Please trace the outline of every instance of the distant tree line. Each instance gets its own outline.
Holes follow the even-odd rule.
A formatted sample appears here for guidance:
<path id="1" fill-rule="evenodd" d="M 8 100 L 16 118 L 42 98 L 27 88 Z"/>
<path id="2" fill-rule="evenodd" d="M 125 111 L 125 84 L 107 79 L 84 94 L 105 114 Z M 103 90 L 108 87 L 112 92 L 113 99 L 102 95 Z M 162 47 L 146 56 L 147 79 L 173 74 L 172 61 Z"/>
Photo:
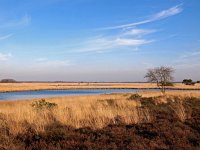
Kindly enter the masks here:
<path id="1" fill-rule="evenodd" d="M 195 85 L 196 83 L 200 83 L 200 81 L 195 82 L 194 83 L 192 79 L 184 79 L 182 82 L 183 84 L 188 85 Z"/>
<path id="2" fill-rule="evenodd" d="M 1 83 L 17 83 L 17 81 L 13 79 L 2 79 L 0 82 Z"/>
<path id="3" fill-rule="evenodd" d="M 148 82 L 152 82 L 156 83 L 158 88 L 160 89 L 163 94 L 165 94 L 166 88 L 168 86 L 172 86 L 174 85 L 172 81 L 173 81 L 173 77 L 172 74 L 174 73 L 174 69 L 170 67 L 163 66 L 154 68 L 148 70 L 145 76 L 146 79 L 147 77 Z M 192 79 L 184 79 L 182 82 L 183 84 L 188 85 L 195 85 L 196 83 L 200 83 L 200 81 L 194 82 L 193 83 Z"/>

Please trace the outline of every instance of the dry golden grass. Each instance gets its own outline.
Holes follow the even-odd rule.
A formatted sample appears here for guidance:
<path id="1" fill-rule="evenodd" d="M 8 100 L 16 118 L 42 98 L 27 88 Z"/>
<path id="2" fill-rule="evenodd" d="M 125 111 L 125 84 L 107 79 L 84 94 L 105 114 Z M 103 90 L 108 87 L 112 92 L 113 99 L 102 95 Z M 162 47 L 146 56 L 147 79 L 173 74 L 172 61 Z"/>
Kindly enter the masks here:
<path id="1" fill-rule="evenodd" d="M 126 123 L 136 123 L 141 121 L 139 120 L 151 120 L 148 116 L 148 110 L 138 111 L 136 106 L 140 104 L 134 101 L 130 101 L 126 100 L 126 97 L 121 94 L 109 94 L 111 95 L 89 96 L 85 96 L 63 97 L 51 98 L 45 99 L 49 102 L 55 102 L 59 106 L 51 111 L 47 110 L 41 111 L 38 112 L 31 107 L 31 103 L 36 100 L 6 101 L 0 101 L 0 112 L 6 116 L 7 124 L 9 124 L 9 128 L 11 129 L 12 133 L 16 133 L 23 132 L 23 126 L 22 124 L 25 120 L 29 123 L 34 125 L 37 131 L 42 131 L 45 126 L 53 122 L 57 121 L 63 124 L 75 127 L 77 128 L 82 127 L 87 127 L 87 126 L 95 128 L 101 128 L 112 122 L 109 121 L 116 122 L 115 117 L 119 115 L 123 118 Z M 143 113 L 143 115 L 140 114 Z M 146 116 L 146 118 L 143 117 Z"/>
<path id="2" fill-rule="evenodd" d="M 58 97 L 46 98 L 46 101 L 58 104 L 56 108 L 52 110 L 41 110 L 37 111 L 32 108 L 31 104 L 35 101 L 40 99 L 27 100 L 7 101 L 0 101 L 0 125 L 2 130 L 1 134 L 5 132 L 5 136 L 2 136 L 3 141 L 7 140 L 8 146 L 12 139 L 12 138 L 9 139 L 6 132 L 9 128 L 9 134 L 13 136 L 19 137 L 20 133 L 27 133 L 25 134 L 21 134 L 23 139 L 29 139 L 29 128 L 31 133 L 33 129 L 35 135 L 39 135 L 44 134 L 44 138 L 48 130 L 54 128 L 54 133 L 59 134 L 62 128 L 57 130 L 57 126 L 63 127 L 63 125 L 75 127 L 76 128 L 82 127 L 101 128 L 106 126 L 111 123 L 117 124 L 119 118 L 122 119 L 123 123 L 128 124 L 144 122 L 155 123 L 153 122 L 155 113 L 160 115 L 160 111 L 152 113 L 152 110 L 156 110 L 161 105 L 157 105 L 156 102 L 160 103 L 164 103 L 169 97 L 169 106 L 164 111 L 171 107 L 168 117 L 174 114 L 182 121 L 191 117 L 184 107 L 183 101 L 185 97 L 196 97 L 200 98 L 200 92 L 194 91 L 168 91 L 164 97 L 161 92 L 149 91 L 144 92 L 137 93 L 143 97 L 143 98 L 136 100 L 128 100 L 133 93 L 97 95 L 85 96 L 74 96 Z M 166 123 L 171 123 L 165 112 L 164 115 L 166 118 L 165 122 L 161 119 L 161 123 Z M 79 133 L 75 134 L 74 127 L 70 134 L 78 135 Z M 148 102 L 153 100 L 156 104 L 152 106 L 149 106 L 153 104 Z M 123 128 L 125 127 L 120 128 L 121 124 L 117 129 L 127 130 Z M 162 126 L 163 129 L 169 125 L 169 124 Z M 106 129 L 101 131 L 108 132 L 110 131 Z M 160 129 L 158 123 L 157 124 L 160 134 Z M 165 129 L 164 131 L 168 131 L 166 129 L 171 129 L 171 127 Z M 50 135 L 46 137 L 51 137 L 53 134 L 48 134 Z M 145 106 L 141 101 L 146 102 Z M 68 139 L 68 132 L 65 134 Z M 164 107 L 160 108 L 164 110 Z M 161 112 L 161 118 L 163 116 Z M 47 126 L 51 126 L 48 129 Z M 180 129 L 182 133 L 182 128 Z M 146 126 L 150 127 L 149 125 Z"/>
<path id="3" fill-rule="evenodd" d="M 162 103 L 168 103 L 169 98 L 174 103 L 170 103 L 169 106 L 173 112 L 177 115 L 180 120 L 183 121 L 188 118 L 192 114 L 187 114 L 185 109 L 183 105 L 183 101 L 186 97 L 193 98 L 193 97 L 200 98 L 200 92 L 198 91 L 167 91 L 165 96 L 163 98 L 163 96 L 160 92 L 156 91 L 144 91 L 146 92 L 141 92 L 139 93 L 143 96 L 141 97 L 159 97 L 159 99 L 157 99 L 156 98 L 155 103 L 159 104 Z"/>
<path id="4" fill-rule="evenodd" d="M 56 108 L 52 110 L 47 110 L 37 111 L 32 108 L 31 103 L 39 99 L 28 100 L 8 101 L 0 101 L 0 114 L 3 115 L 12 133 L 16 133 L 23 132 L 24 129 L 23 124 L 25 121 L 33 125 L 37 131 L 43 131 L 44 127 L 56 121 L 62 124 L 72 126 L 77 128 L 82 127 L 102 128 L 110 123 L 115 123 L 117 116 L 121 116 L 125 123 L 131 123 L 146 122 L 151 121 L 151 117 L 147 109 L 141 108 L 136 106 L 140 106 L 140 102 L 136 101 L 129 101 L 126 99 L 130 96 L 130 92 L 129 94 L 112 94 L 104 95 L 82 96 L 77 96 L 57 97 L 47 98 L 46 101 L 51 102 L 58 104 Z M 166 93 L 166 97 L 174 96 L 183 97 L 187 96 L 200 97 L 200 92 L 182 92 L 171 91 Z M 139 94 L 145 97 L 152 97 L 159 96 L 162 94 L 159 92 L 153 92 L 140 92 Z M 185 114 L 183 112 L 184 110 L 180 104 L 180 112 L 176 112 L 181 115 L 183 115 L 179 117 L 184 117 Z"/>
<path id="5" fill-rule="evenodd" d="M 142 89 L 147 88 L 157 88 L 156 84 L 152 83 L 0 83 L 0 92 L 17 91 L 33 90 L 56 89 L 90 89 L 107 88 L 138 88 Z M 194 86 L 190 85 L 186 85 L 179 83 L 175 83 L 175 86 L 169 88 L 188 89 L 200 89 L 200 84 L 195 84 Z"/>
<path id="6" fill-rule="evenodd" d="M 200 97 L 200 91 L 189 91 L 185 90 L 185 91 L 178 90 L 175 90 L 171 91 L 166 91 L 166 96 L 177 96 L 181 98 L 186 97 Z M 152 97 L 161 96 L 162 94 L 161 92 L 157 91 L 144 91 L 142 92 L 138 92 L 144 97 Z"/>

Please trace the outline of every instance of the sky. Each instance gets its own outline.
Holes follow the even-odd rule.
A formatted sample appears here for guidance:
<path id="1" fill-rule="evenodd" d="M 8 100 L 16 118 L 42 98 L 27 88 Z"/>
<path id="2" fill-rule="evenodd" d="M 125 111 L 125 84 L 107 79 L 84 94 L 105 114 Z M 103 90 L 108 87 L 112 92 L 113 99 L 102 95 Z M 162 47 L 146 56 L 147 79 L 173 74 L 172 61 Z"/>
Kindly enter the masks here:
<path id="1" fill-rule="evenodd" d="M 21 81 L 94 81 L 141 82 L 146 81 L 144 77 L 148 69 L 160 66 L 166 66 L 173 67 L 175 71 L 173 75 L 175 81 L 181 81 L 184 79 L 190 78 L 195 81 L 200 79 L 200 0 L 194 0 L 114 0 L 0 0 L 0 79 L 7 78 L 12 78 Z"/>

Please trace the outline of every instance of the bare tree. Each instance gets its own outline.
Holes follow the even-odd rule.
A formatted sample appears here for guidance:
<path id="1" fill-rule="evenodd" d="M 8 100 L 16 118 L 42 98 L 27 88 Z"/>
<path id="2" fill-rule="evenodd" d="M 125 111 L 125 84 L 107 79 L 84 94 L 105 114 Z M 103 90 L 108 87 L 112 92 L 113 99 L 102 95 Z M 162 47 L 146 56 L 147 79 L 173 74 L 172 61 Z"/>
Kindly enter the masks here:
<path id="1" fill-rule="evenodd" d="M 163 94 L 165 94 L 166 86 L 167 84 L 172 82 L 173 79 L 172 74 L 174 71 L 174 69 L 170 67 L 160 66 L 162 67 L 158 67 L 151 69 L 150 68 L 145 76 L 146 79 L 147 77 L 148 82 L 153 82 L 157 83 L 158 88 L 160 89 Z"/>

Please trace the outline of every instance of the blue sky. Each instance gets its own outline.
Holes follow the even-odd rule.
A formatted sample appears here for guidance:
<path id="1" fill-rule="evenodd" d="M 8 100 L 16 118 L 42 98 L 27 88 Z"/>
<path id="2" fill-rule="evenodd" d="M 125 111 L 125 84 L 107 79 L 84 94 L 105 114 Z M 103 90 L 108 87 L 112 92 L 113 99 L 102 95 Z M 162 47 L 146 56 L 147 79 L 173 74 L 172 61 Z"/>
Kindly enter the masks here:
<path id="1" fill-rule="evenodd" d="M 185 78 L 191 78 L 194 80 L 200 80 L 200 12 L 200 0 L 156 0 L 152 1 L 146 0 L 73 0 L 0 0 L 0 78 L 13 78 L 17 80 L 50 81 L 58 80 L 73 81 L 145 81 L 144 76 L 148 68 L 151 68 L 163 65 L 173 67 L 175 70 L 174 76 L 176 81 L 181 81 Z"/>

